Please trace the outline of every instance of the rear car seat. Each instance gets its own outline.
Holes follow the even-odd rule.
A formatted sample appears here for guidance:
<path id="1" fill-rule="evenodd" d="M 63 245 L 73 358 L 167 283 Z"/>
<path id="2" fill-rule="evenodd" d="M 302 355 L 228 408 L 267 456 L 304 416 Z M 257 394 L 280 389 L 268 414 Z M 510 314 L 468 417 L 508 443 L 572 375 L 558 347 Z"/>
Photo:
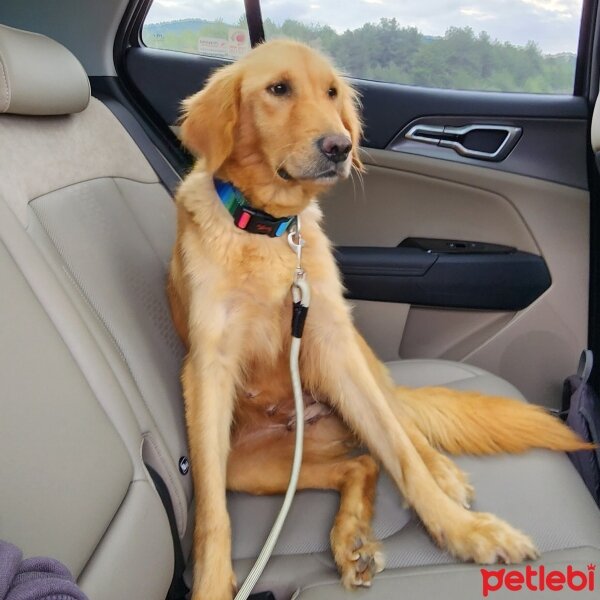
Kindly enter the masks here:
<path id="1" fill-rule="evenodd" d="M 173 567 L 173 548 L 168 519 L 141 459 L 143 432 L 111 368 L 92 335 L 26 231 L 26 223 L 16 216 L 17 207 L 53 180 L 46 174 L 52 170 L 59 177 L 69 166 L 54 161 L 53 140 L 47 139 L 43 152 L 49 160 L 44 174 L 21 150 L 9 147 L 13 140 L 4 132 L 22 120 L 34 128 L 55 117 L 22 118 L 8 114 L 0 117 L 0 383 L 0 537 L 21 547 L 27 555 L 51 555 L 67 565 L 91 599 L 106 600 L 118 598 L 163 599 L 170 584 Z M 82 111 L 89 102 L 89 86 L 81 65 L 64 48 L 43 37 L 0 28 L 0 111 L 41 115 Z M 23 178 L 7 158 L 14 150 L 25 161 Z"/>
<path id="2" fill-rule="evenodd" d="M 23 254 L 18 263 L 39 303 L 39 311 L 53 320 L 56 330 L 46 333 L 27 327 L 32 309 L 17 297 L 1 307 L 2 380 L 9 390 L 0 396 L 0 410 L 13 416 L 0 424 L 17 433 L 0 442 L 0 480 L 14 487 L 8 502 L 0 495 L 0 536 L 31 551 L 63 558 L 85 585 L 87 568 L 72 558 L 78 553 L 69 539 L 43 527 L 36 532 L 36 544 L 30 544 L 26 510 L 42 505 L 44 518 L 61 522 L 60 501 L 69 503 L 107 535 L 120 520 L 105 517 L 118 509 L 52 487 L 56 472 L 66 479 L 65 466 L 83 438 L 95 451 L 104 446 L 97 437 L 105 434 L 115 456 L 106 456 L 101 474 L 120 490 L 141 481 L 152 492 L 142 461 L 152 466 L 166 483 L 174 508 L 178 532 L 187 556 L 193 519 L 191 477 L 178 469 L 179 459 L 187 455 L 179 372 L 183 350 L 171 324 L 164 288 L 175 228 L 173 202 L 134 141 L 106 107 L 94 97 L 87 103 L 88 81 L 74 57 L 60 45 L 44 37 L 0 26 L 0 112 L 10 113 L 0 117 L 0 207 L 6 217 L 0 218 L 0 240 L 16 238 Z M 470 474 L 477 491 L 476 509 L 494 512 L 531 534 L 544 554 L 541 560 L 561 563 L 600 562 L 600 513 L 566 456 L 539 451 L 516 457 L 462 458 L 458 461 Z M 331 597 L 344 591 L 328 584 L 337 578 L 328 549 L 328 536 L 338 500 L 333 492 L 299 492 L 281 538 L 257 589 L 271 589 L 282 599 L 303 588 L 302 597 Z M 402 508 L 398 492 L 384 475 L 379 487 L 374 530 L 383 540 L 389 568 L 374 589 L 390 580 L 394 590 L 420 586 L 451 598 L 451 586 L 438 576 L 444 572 L 470 583 L 455 588 L 462 599 L 469 584 L 480 593 L 477 567 L 462 565 L 435 547 L 410 512 Z M 398 382 L 407 385 L 441 385 L 519 397 L 518 391 L 505 381 L 476 368 L 450 361 L 397 361 L 389 365 Z M 233 526 L 235 568 L 242 578 L 257 554 L 281 503 L 281 497 L 260 498 L 235 493 L 228 498 Z M 40 443 L 51 461 L 44 469 L 44 498 L 35 495 L 35 433 L 29 433 L 26 415 L 38 422 L 50 407 L 58 423 L 69 422 L 69 427 L 59 439 L 42 437 Z M 142 518 L 149 532 L 157 529 L 155 544 L 166 557 L 163 572 L 172 568 L 172 546 L 155 493 L 148 501 L 158 512 Z M 56 354 L 61 341 L 72 340 L 68 357 L 80 370 L 42 360 L 46 350 Z M 96 473 L 77 462 L 67 476 L 86 491 Z M 17 367 L 32 344 L 41 354 L 25 376 Z M 41 293 L 52 288 L 65 304 L 58 321 L 52 317 L 55 306 Z M 80 412 L 97 399 L 105 409 L 105 422 Z M 101 597 L 160 598 L 156 593 L 111 594 L 111 576 Z M 136 542 L 141 514 L 125 525 Z M 78 392 L 78 376 L 96 383 L 84 394 Z M 147 561 L 148 545 L 128 560 Z M 93 564 L 98 532 L 87 545 Z M 117 469 L 131 460 L 129 479 Z M 26 349 L 10 348 L 16 335 Z M 373 591 L 368 597 L 390 597 L 384 586 L 380 595 Z M 99 396 L 109 385 L 114 388 L 108 396 Z M 3 288 L 13 287 L 13 274 Z"/>

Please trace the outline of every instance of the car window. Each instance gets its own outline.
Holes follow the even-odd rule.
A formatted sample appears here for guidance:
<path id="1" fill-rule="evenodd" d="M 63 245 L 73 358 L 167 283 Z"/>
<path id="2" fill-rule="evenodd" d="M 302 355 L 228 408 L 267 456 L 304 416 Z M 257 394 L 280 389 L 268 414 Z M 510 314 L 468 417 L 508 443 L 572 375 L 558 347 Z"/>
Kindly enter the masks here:
<path id="1" fill-rule="evenodd" d="M 180 51 L 219 58 L 235 60 L 250 50 L 250 44 L 243 0 L 214 0 L 210 2 L 199 0 L 154 0 L 146 17 L 142 31 L 142 40 L 148 47 Z"/>
<path id="2" fill-rule="evenodd" d="M 353 77 L 388 82 L 449 89 L 566 94 L 573 92 L 582 5 L 582 0 L 489 0 L 483 1 L 450 0 L 344 0 L 343 4 L 320 0 L 303 2 L 263 0 L 261 4 L 266 38 L 287 37 L 301 40 L 328 53 L 346 74 Z M 143 40 L 149 46 L 235 59 L 250 49 L 242 0 L 154 0 L 143 30 Z"/>

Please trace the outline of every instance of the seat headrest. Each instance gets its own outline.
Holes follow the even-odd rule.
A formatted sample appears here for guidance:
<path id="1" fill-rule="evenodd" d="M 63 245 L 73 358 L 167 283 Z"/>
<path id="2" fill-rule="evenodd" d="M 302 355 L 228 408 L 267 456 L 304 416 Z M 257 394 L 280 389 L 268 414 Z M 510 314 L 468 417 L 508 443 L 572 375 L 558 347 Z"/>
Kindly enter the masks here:
<path id="1" fill-rule="evenodd" d="M 72 53 L 59 43 L 45 36 L 0 25 L 0 113 L 7 113 L 25 115 L 63 115 L 82 111 L 87 107 L 90 97 L 89 81 L 85 70 Z"/>

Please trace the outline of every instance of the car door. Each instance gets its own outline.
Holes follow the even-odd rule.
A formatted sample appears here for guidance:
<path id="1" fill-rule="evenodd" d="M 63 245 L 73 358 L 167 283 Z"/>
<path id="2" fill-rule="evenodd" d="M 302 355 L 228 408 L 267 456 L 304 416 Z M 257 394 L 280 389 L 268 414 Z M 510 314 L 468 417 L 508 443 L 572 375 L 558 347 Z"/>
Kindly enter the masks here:
<path id="1" fill-rule="evenodd" d="M 559 408 L 562 380 L 574 370 L 580 350 L 587 346 L 590 228 L 587 159 L 588 150 L 591 36 L 595 3 L 587 1 L 541 3 L 525 0 L 463 6 L 456 2 L 347 2 L 346 30 L 325 21 L 332 12 L 320 12 L 324 25 L 310 25 L 311 6 L 265 2 L 251 1 L 223 3 L 179 2 L 138 3 L 122 26 L 115 51 L 120 79 L 126 90 L 174 152 L 180 101 L 200 88 L 212 70 L 246 51 L 252 42 L 278 35 L 296 37 L 331 53 L 361 93 L 365 130 L 362 153 L 366 171 L 337 186 L 322 202 L 326 231 L 333 240 L 358 327 L 382 359 L 435 358 L 463 361 L 491 371 L 515 384 L 530 400 L 554 408 Z M 361 25 L 359 8 L 368 8 Z M 430 34 L 426 27 L 441 28 Z"/>

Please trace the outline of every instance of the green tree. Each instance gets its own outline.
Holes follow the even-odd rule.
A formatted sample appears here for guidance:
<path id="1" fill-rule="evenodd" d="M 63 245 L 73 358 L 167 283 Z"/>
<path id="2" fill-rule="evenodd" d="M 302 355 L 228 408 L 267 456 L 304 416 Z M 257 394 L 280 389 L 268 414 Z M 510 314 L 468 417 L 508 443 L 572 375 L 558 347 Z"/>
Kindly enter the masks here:
<path id="1" fill-rule="evenodd" d="M 496 40 L 483 30 L 477 34 L 469 27 L 450 27 L 442 37 L 425 36 L 413 27 L 402 27 L 398 20 L 382 18 L 378 23 L 367 23 L 359 28 L 338 33 L 330 26 L 318 24 L 306 24 L 290 18 L 279 25 L 268 18 L 264 22 L 266 38 L 287 37 L 302 41 L 329 54 L 343 71 L 351 76 L 397 83 L 456 89 L 546 93 L 572 93 L 576 59 L 575 54 L 544 55 L 533 40 L 522 47 Z M 153 47 L 197 52 L 198 36 L 226 37 L 230 27 L 246 27 L 246 19 L 243 15 L 233 25 L 220 20 L 209 22 L 193 19 L 145 26 L 143 36 L 146 43 Z"/>

